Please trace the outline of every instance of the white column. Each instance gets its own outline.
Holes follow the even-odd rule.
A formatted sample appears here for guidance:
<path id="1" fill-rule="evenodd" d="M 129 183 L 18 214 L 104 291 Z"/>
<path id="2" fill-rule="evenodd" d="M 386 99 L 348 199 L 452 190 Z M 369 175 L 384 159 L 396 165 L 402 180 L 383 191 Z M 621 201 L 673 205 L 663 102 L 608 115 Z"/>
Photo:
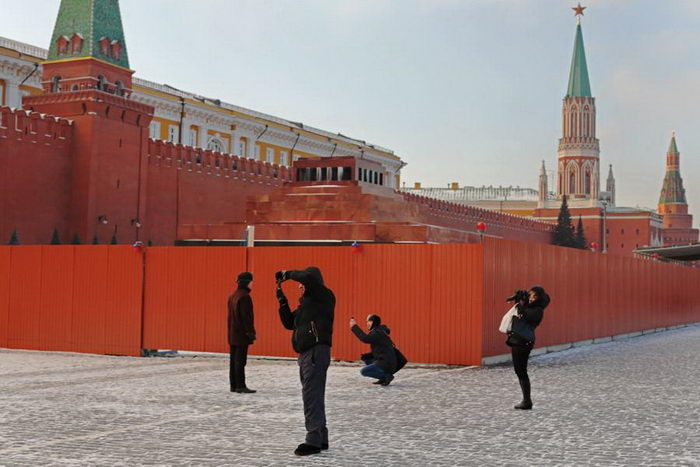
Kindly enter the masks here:
<path id="1" fill-rule="evenodd" d="M 207 145 L 208 135 L 209 129 L 206 125 L 201 125 L 199 130 L 197 146 L 201 148 L 206 149 Z"/>
<path id="2" fill-rule="evenodd" d="M 6 80 L 6 106 L 13 108 L 21 108 L 21 100 L 22 96 L 19 87 L 19 83 L 11 80 Z"/>
<path id="3" fill-rule="evenodd" d="M 239 149 L 240 137 L 238 128 L 232 132 L 231 143 L 232 147 L 231 147 L 229 152 L 232 154 L 239 156 L 241 155 Z"/>
<path id="4" fill-rule="evenodd" d="M 256 142 L 257 144 L 256 138 L 254 133 L 250 133 L 247 135 L 248 145 L 247 143 L 246 153 L 247 151 L 246 157 L 251 159 L 255 159 L 255 148 Z"/>

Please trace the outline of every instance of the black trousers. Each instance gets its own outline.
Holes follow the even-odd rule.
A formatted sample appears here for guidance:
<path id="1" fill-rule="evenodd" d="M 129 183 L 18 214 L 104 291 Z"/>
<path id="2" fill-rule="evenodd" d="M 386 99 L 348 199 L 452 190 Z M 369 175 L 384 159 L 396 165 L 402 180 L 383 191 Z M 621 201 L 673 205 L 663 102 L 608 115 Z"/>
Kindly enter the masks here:
<path id="1" fill-rule="evenodd" d="M 520 345 L 511 347 L 513 366 L 520 383 L 524 401 L 531 401 L 531 393 L 530 382 L 527 370 L 527 366 L 530 353 L 532 349 L 532 345 Z"/>
<path id="2" fill-rule="evenodd" d="M 248 345 L 242 345 L 240 346 L 230 346 L 230 371 L 229 376 L 231 389 L 243 388 L 246 387 L 245 376 L 245 366 L 247 361 Z"/>
<path id="3" fill-rule="evenodd" d="M 317 447 L 328 444 L 328 432 L 326 424 L 325 405 L 325 391 L 327 372 L 330 362 L 330 346 L 319 344 L 300 354 L 298 358 L 298 362 L 302 387 L 302 395 L 304 410 L 306 433 L 305 443 Z"/>

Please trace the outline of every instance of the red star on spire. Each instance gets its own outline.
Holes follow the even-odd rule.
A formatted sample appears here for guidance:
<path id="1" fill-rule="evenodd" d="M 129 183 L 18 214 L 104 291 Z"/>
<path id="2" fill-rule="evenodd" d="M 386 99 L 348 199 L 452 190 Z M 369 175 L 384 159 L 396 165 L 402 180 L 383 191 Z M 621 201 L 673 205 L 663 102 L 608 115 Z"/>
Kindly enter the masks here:
<path id="1" fill-rule="evenodd" d="M 584 10 L 588 7 L 581 6 L 580 1 L 577 6 L 571 8 L 575 11 L 575 16 L 582 16 L 584 15 L 583 10 Z"/>

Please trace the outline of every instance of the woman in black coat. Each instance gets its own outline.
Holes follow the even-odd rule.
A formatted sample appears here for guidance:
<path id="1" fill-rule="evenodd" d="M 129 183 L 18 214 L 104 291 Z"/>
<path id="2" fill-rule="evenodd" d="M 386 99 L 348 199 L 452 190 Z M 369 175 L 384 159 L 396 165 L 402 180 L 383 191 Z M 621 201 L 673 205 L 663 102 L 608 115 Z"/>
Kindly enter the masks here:
<path id="1" fill-rule="evenodd" d="M 389 336 L 390 331 L 388 327 L 381 324 L 381 318 L 377 315 L 369 315 L 367 318 L 367 324 L 368 334 L 362 331 L 353 318 L 350 321 L 351 331 L 357 336 L 359 340 L 371 345 L 371 357 L 365 353 L 367 365 L 361 369 L 362 376 L 378 379 L 374 384 L 379 384 L 386 387 L 394 378 L 393 373 L 395 373 L 397 368 L 396 352 L 392 341 Z"/>
<path id="2" fill-rule="evenodd" d="M 531 398 L 531 388 L 527 368 L 528 359 L 535 342 L 534 330 L 541 322 L 543 318 L 544 310 L 550 302 L 550 298 L 543 288 L 538 286 L 534 286 L 527 291 L 529 297 L 525 300 L 522 300 L 516 305 L 518 310 L 517 315 L 513 317 L 514 323 L 516 319 L 521 320 L 525 326 L 531 330 L 532 339 L 525 339 L 516 334 L 511 332 L 506 343 L 511 347 L 513 364 L 515 372 L 519 380 L 523 396 L 523 400 L 513 408 L 521 410 L 530 410 L 533 405 Z"/>

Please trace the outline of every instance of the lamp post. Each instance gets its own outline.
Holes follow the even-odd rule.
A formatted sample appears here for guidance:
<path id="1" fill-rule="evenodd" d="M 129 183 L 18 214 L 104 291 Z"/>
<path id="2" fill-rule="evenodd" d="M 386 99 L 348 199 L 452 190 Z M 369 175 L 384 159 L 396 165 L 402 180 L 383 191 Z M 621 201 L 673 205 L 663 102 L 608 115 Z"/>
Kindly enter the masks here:
<path id="1" fill-rule="evenodd" d="M 602 253 L 607 253 L 607 207 L 611 200 L 612 196 L 610 192 L 604 191 L 600 193 L 600 200 L 603 207 L 603 215 L 602 238 Z"/>
<path id="2" fill-rule="evenodd" d="M 486 223 L 482 222 L 478 222 L 476 227 L 479 232 L 480 236 L 480 240 L 483 244 L 483 236 L 487 226 L 486 227 Z"/>

